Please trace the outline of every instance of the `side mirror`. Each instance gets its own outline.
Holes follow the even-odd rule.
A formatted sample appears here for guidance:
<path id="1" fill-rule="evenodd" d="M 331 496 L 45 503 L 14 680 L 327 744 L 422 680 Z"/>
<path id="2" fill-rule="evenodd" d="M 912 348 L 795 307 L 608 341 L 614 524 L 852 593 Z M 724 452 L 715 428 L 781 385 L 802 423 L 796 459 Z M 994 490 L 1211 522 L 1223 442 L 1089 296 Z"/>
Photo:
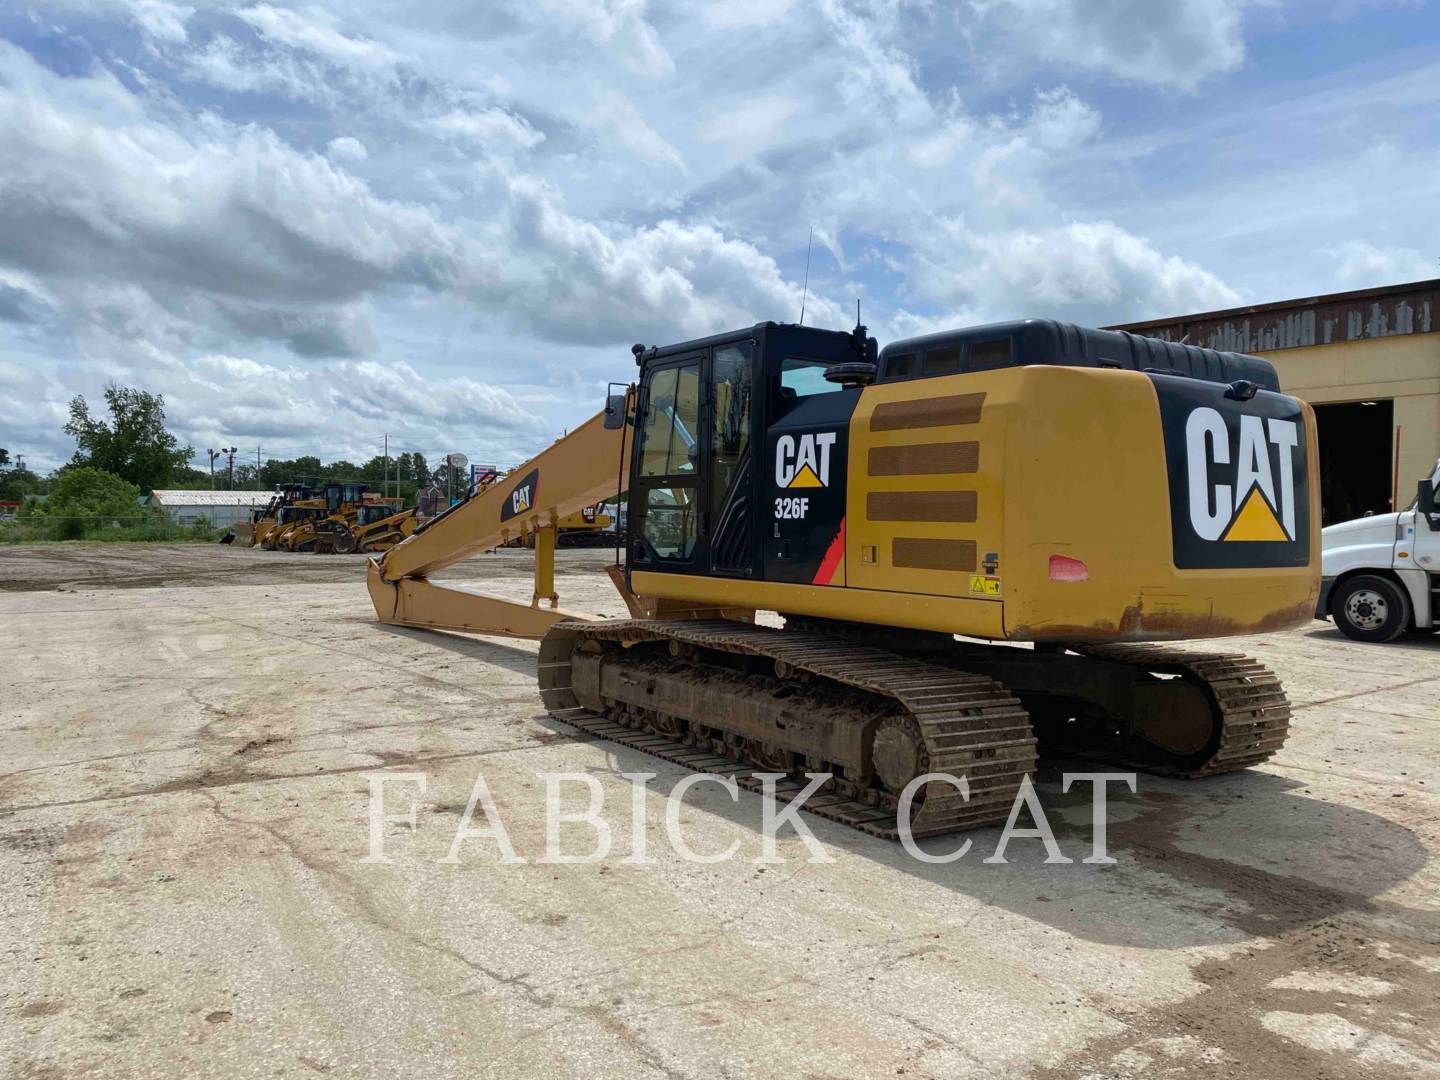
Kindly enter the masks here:
<path id="1" fill-rule="evenodd" d="M 1417 497 L 1416 508 L 1418 512 L 1426 516 L 1432 528 L 1440 528 L 1440 510 L 1437 510 L 1435 485 L 1433 480 L 1427 478 L 1419 481 L 1417 487 Z"/>
<path id="2" fill-rule="evenodd" d="M 625 427 L 627 396 L 624 392 L 619 394 L 608 394 L 604 413 L 604 429 L 609 430 L 617 430 Z"/>
<path id="3" fill-rule="evenodd" d="M 844 388 L 862 387 L 873 383 L 877 374 L 877 364 L 859 361 L 831 365 L 825 369 L 824 377 L 827 381 L 840 384 Z"/>

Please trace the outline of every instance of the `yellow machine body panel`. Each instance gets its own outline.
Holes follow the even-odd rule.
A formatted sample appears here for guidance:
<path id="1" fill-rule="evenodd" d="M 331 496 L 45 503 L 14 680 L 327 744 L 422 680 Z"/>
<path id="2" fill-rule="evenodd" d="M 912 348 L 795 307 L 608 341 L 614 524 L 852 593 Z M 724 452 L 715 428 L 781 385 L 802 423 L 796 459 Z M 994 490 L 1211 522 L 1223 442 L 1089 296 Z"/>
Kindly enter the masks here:
<path id="1" fill-rule="evenodd" d="M 1169 511 L 1177 492 L 1166 471 L 1176 450 L 1164 444 L 1156 382 L 1142 373 L 1071 368 L 1030 367 L 1002 374 L 1020 377 L 1022 391 L 1010 405 L 1012 437 L 1006 457 L 1004 527 L 1007 544 L 999 567 L 1007 638 L 1014 640 L 1177 640 L 1270 631 L 1306 624 L 1313 616 L 1320 586 L 1320 497 L 1316 430 L 1313 409 L 1296 400 L 1303 431 L 1298 449 L 1274 456 L 1271 481 L 1277 506 L 1270 523 L 1299 512 L 1309 520 L 1292 526 L 1304 543 L 1293 565 L 1249 565 L 1176 568 L 1176 530 L 1192 528 Z M 1264 561 L 1260 549 L 1278 545 L 1241 537 L 1235 523 L 1262 492 L 1236 484 L 1243 461 L 1208 462 L 1191 446 L 1187 470 L 1212 501 L 1217 485 L 1229 493 L 1225 507 L 1214 507 L 1230 520 L 1220 538 L 1205 544 L 1241 563 Z M 1299 490 L 1286 491 L 1282 469 Z"/>
<path id="2" fill-rule="evenodd" d="M 1305 432 L 1294 460 L 1275 458 L 1273 472 L 1289 467 L 1302 487 L 1308 542 L 1295 565 L 1176 568 L 1171 471 L 1155 380 L 1141 372 L 1039 365 L 866 387 L 850 420 L 843 563 L 827 585 L 762 582 L 636 571 L 633 591 L 672 600 L 777 610 L 793 614 L 940 631 L 996 640 L 1076 642 L 1177 640 L 1259 632 L 1301 625 L 1312 617 L 1319 590 L 1318 468 L 1313 411 L 1297 401 Z M 1239 538 L 1233 525 L 1218 543 L 1236 546 L 1236 562 L 1267 542 Z M 1248 506 L 1240 491 L 1237 520 Z M 1210 463 L 1207 473 L 1235 463 Z M 1284 487 L 1272 474 L 1277 500 Z"/>
<path id="3" fill-rule="evenodd" d="M 1272 390 L 1173 373 L 1074 365 L 1030 364 L 849 387 L 790 413 L 776 413 L 751 436 L 756 471 L 753 563 L 727 571 L 665 567 L 636 555 L 644 541 L 632 518 L 627 600 L 633 610 L 774 610 L 784 614 L 936 631 L 994 640 L 1074 643 L 1183 640 L 1260 632 L 1300 625 L 1311 617 L 1319 592 L 1319 501 L 1315 422 L 1309 406 Z M 636 394 L 624 403 L 632 422 L 622 430 L 597 416 L 506 478 L 423 527 L 388 552 L 370 574 L 377 610 L 388 621 L 480 629 L 486 617 L 463 618 L 467 590 L 452 590 L 444 618 L 435 617 L 441 585 L 426 583 L 427 601 L 410 594 L 421 578 L 513 537 L 543 531 L 533 608 L 553 597 L 553 532 L 566 518 L 616 490 L 647 423 L 635 424 Z M 691 528 L 702 553 L 720 527 L 718 512 Z M 800 447 L 828 447 L 800 487 Z M 675 400 L 675 415 L 705 418 L 690 399 Z M 681 473 L 658 484 L 695 484 L 678 452 Z M 783 522 L 801 502 L 809 520 Z"/>

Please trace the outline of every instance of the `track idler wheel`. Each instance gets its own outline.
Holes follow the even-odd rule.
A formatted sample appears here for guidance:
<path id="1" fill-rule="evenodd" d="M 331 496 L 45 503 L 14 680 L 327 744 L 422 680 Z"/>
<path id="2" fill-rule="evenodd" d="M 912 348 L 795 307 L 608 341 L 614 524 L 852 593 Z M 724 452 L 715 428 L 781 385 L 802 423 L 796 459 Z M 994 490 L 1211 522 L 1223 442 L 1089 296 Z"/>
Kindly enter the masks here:
<path id="1" fill-rule="evenodd" d="M 910 781 L 928 771 L 929 759 L 919 732 L 902 717 L 891 717 L 884 720 L 874 736 L 872 752 L 875 773 L 889 791 L 899 794 Z"/>

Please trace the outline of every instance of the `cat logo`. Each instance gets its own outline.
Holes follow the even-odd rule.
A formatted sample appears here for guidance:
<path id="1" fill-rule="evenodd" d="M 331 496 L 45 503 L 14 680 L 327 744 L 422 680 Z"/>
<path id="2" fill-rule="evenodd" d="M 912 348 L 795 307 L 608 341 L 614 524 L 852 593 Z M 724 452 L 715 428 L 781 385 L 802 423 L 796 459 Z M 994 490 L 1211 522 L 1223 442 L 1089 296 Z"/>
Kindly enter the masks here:
<path id="1" fill-rule="evenodd" d="M 530 511 L 534 505 L 538 490 L 539 470 L 534 469 L 522 478 L 511 490 L 501 507 L 500 520 L 503 522 Z"/>
<path id="2" fill-rule="evenodd" d="M 828 487 L 832 447 L 837 437 L 835 432 L 823 432 L 796 436 L 786 434 L 779 437 L 776 444 L 775 477 L 777 486 L 784 489 L 817 488 Z"/>
<path id="3" fill-rule="evenodd" d="M 1222 413 L 1211 407 L 1195 407 L 1184 425 L 1189 489 L 1189 519 L 1196 536 L 1208 542 L 1293 542 L 1298 538 L 1296 508 L 1297 472 L 1304 458 L 1297 458 L 1300 425 L 1294 420 L 1249 415 L 1239 415 L 1238 450 L 1232 455 L 1230 432 Z"/>

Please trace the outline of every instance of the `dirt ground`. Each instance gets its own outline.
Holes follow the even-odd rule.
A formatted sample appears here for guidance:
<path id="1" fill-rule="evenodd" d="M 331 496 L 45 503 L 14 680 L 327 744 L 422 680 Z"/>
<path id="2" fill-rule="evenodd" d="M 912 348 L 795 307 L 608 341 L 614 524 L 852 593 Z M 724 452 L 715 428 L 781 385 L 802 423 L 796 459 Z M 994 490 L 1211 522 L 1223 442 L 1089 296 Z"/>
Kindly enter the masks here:
<path id="1" fill-rule="evenodd" d="M 403 630 L 374 622 L 359 560 L 199 547 L 54 545 L 0 550 L 0 641 L 6 673 L 0 730 L 0 1076 L 729 1077 L 1348 1078 L 1440 1076 L 1440 638 L 1379 647 L 1349 643 L 1327 625 L 1233 642 L 1276 668 L 1296 705 L 1291 742 L 1264 768 L 1195 783 L 1139 775 L 1136 794 L 1110 787 L 1109 866 L 1083 863 L 1091 844 L 1089 784 L 1062 793 L 1061 772 L 1095 767 L 1045 759 L 1037 792 L 1069 864 L 1048 864 L 1038 839 L 1013 839 L 1003 864 L 989 862 L 1001 830 L 972 833 L 973 851 L 950 865 L 921 864 L 894 845 L 809 817 L 829 863 L 810 863 L 802 840 L 782 833 L 778 863 L 762 863 L 761 800 L 702 783 L 687 794 L 678 822 L 690 849 L 735 856 L 709 865 L 686 861 L 666 838 L 665 797 L 687 774 L 653 758 L 573 733 L 542 715 L 533 644 Z M 551 772 L 585 773 L 599 784 L 615 850 L 600 864 L 546 863 L 546 779 Z M 560 595 L 568 608 L 620 615 L 602 552 L 561 552 Z M 453 842 L 480 775 L 520 862 L 505 862 L 493 836 Z M 523 552 L 475 559 L 463 575 L 509 597 L 529 597 Z M 382 825 L 385 862 L 369 862 L 371 777 L 386 776 L 382 812 L 415 819 Z M 584 850 L 595 829 L 563 823 L 563 850 Z M 563 807 L 583 811 L 586 789 L 569 781 Z M 638 802 L 624 773 L 654 773 Z"/>
<path id="2" fill-rule="evenodd" d="M 254 585 L 352 582 L 364 579 L 366 556 L 279 552 L 217 544 L 103 543 L 74 542 L 37 545 L 0 545 L 0 591 L 59 590 Z M 529 553 L 518 549 L 504 549 L 447 571 L 449 579 L 467 581 L 502 576 L 529 575 Z M 613 559 L 613 552 L 602 547 L 561 551 L 565 566 L 572 572 L 601 572 Z"/>

